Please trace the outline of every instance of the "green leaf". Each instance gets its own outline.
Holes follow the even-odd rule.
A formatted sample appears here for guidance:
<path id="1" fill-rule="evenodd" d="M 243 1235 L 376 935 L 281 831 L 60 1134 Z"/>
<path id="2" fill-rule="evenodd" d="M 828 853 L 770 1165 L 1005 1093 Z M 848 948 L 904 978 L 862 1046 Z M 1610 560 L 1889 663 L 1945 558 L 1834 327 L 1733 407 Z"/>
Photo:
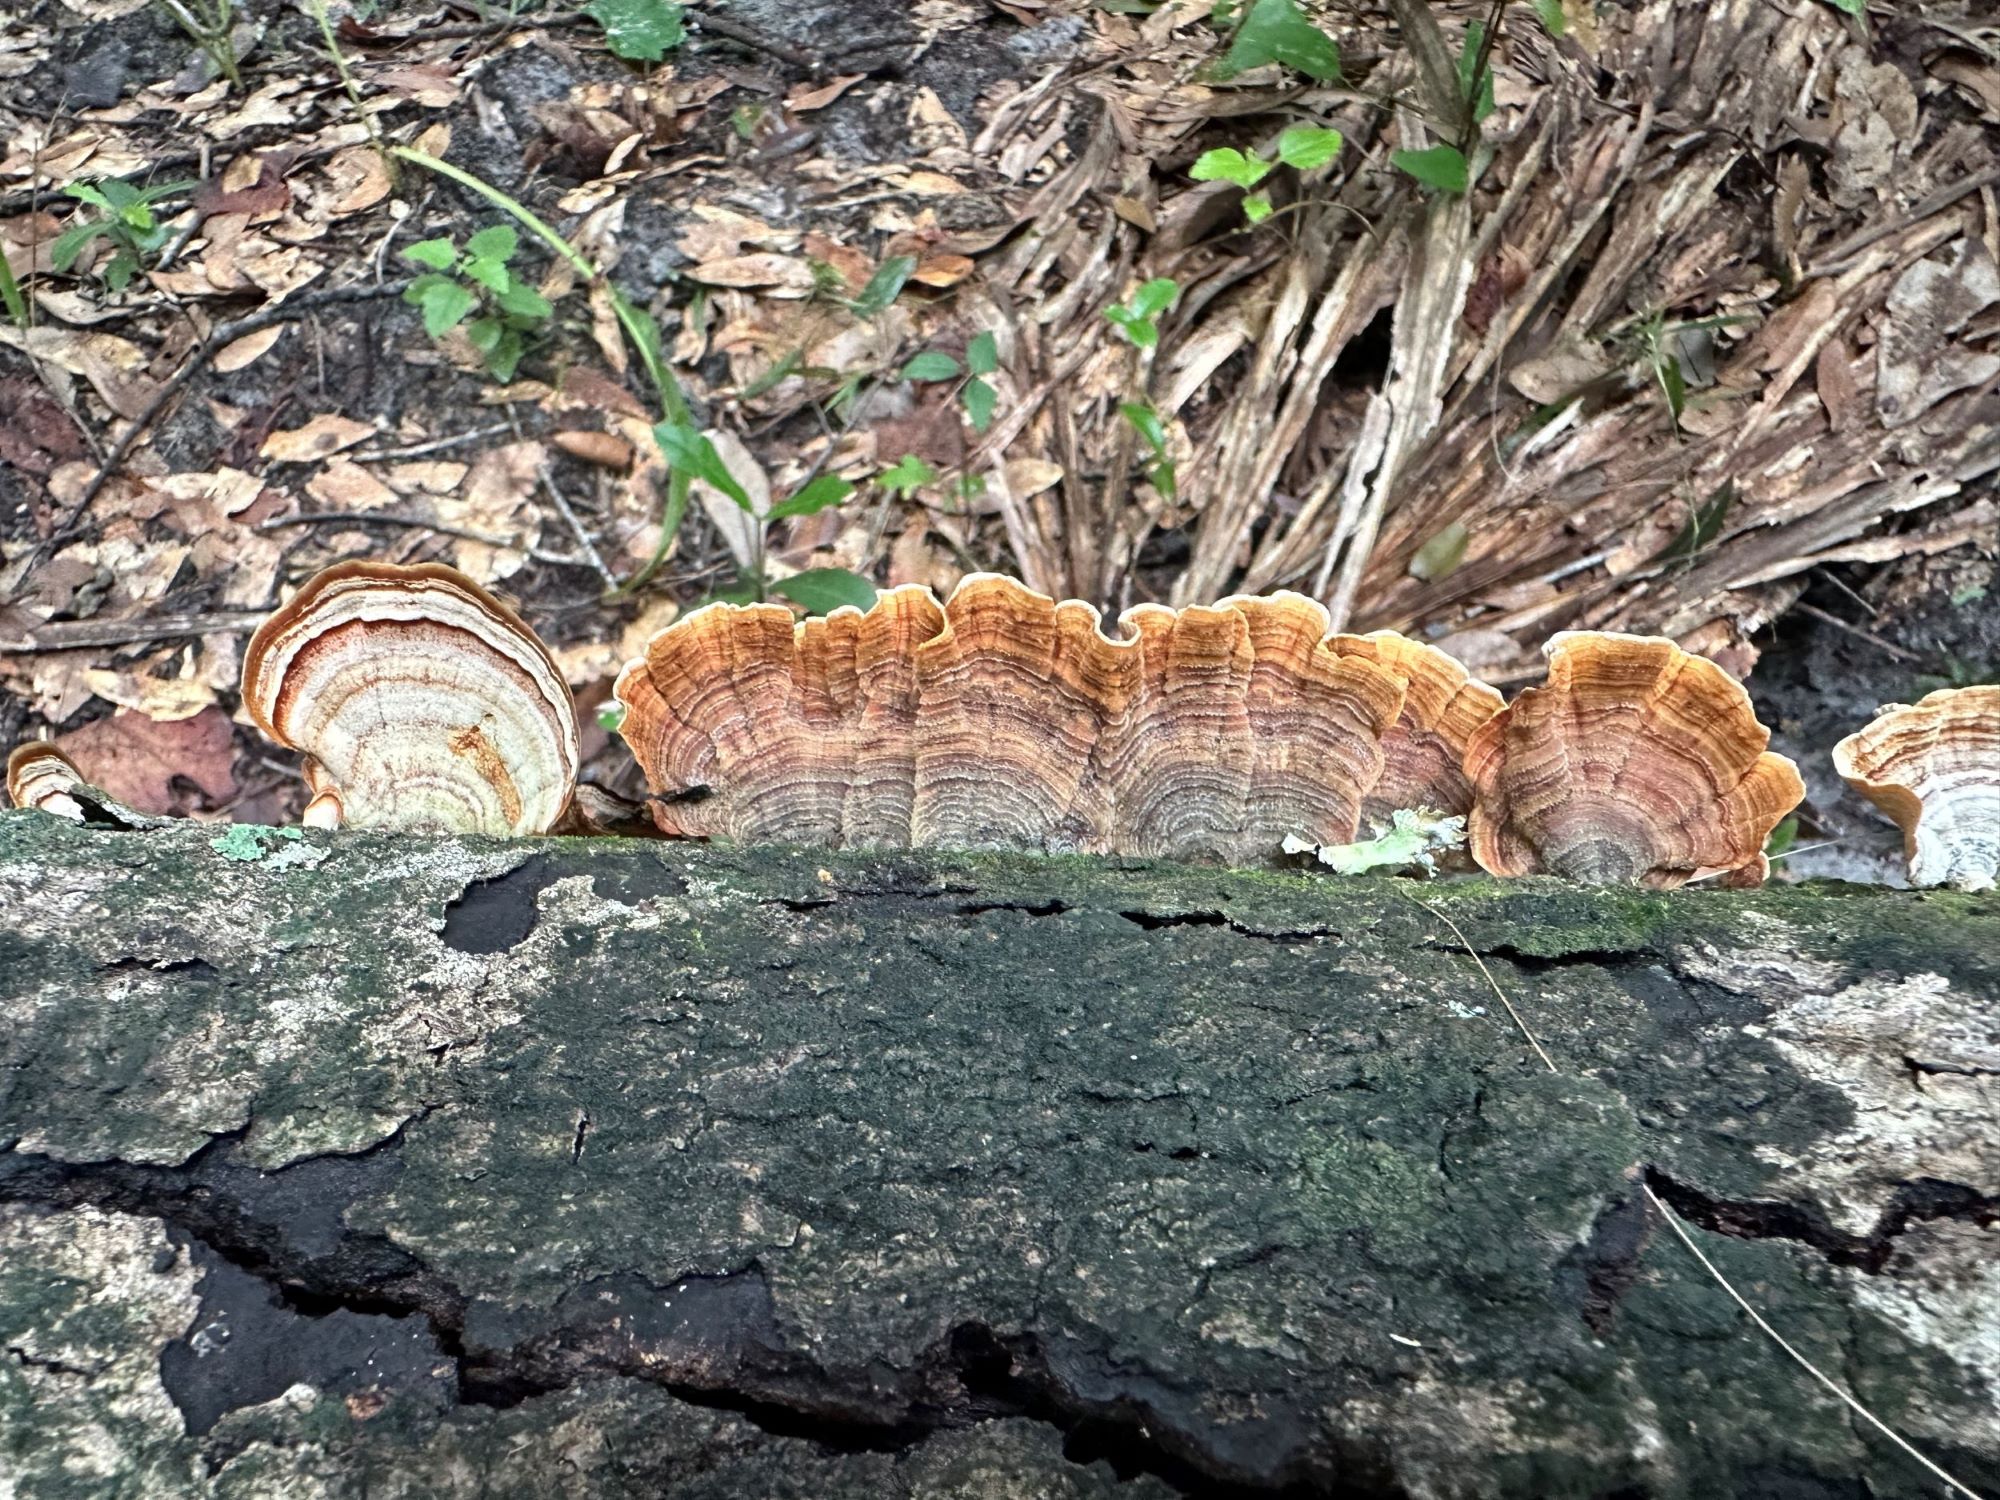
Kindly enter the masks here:
<path id="1" fill-rule="evenodd" d="M 1340 79 L 1339 54 L 1333 40 L 1306 18 L 1295 0 L 1253 0 L 1216 75 L 1225 80 L 1253 68 L 1277 62 L 1325 83 Z"/>
<path id="2" fill-rule="evenodd" d="M 1104 310 L 1105 317 L 1116 325 L 1131 343 L 1140 348 L 1152 348 L 1157 346 L 1158 340 L 1157 328 L 1150 319 L 1138 317 L 1125 307 L 1115 305 Z"/>
<path id="3" fill-rule="evenodd" d="M 495 293 L 505 292 L 513 282 L 507 266 L 503 261 L 493 259 L 468 256 L 460 270 L 470 280 Z"/>
<path id="4" fill-rule="evenodd" d="M 1764 851 L 1767 857 L 1774 860 L 1786 856 L 1795 846 L 1798 828 L 1798 819 L 1795 813 L 1787 816 L 1776 825 L 1767 839 Z"/>
<path id="5" fill-rule="evenodd" d="M 510 328 L 503 328 L 498 342 L 493 350 L 486 355 L 485 366 L 494 379 L 503 383 L 512 380 L 525 349 L 525 345 L 518 331 Z"/>
<path id="6" fill-rule="evenodd" d="M 915 269 L 917 262 L 915 256 L 898 256 L 885 261 L 849 307 L 863 318 L 872 318 L 881 314 L 894 302 Z"/>
<path id="7" fill-rule="evenodd" d="M 115 207 L 102 190 L 94 185 L 86 183 L 72 183 L 64 188 L 65 195 L 100 208 L 109 213 L 116 213 Z"/>
<path id="8" fill-rule="evenodd" d="M 121 246 L 104 269 L 103 274 L 107 286 L 114 292 L 122 292 L 140 269 L 139 260 L 126 248 Z"/>
<path id="9" fill-rule="evenodd" d="M 980 433 L 985 433 L 991 425 L 997 405 L 997 394 L 992 386 L 982 379 L 974 378 L 968 381 L 961 392 L 961 398 L 968 418 L 975 430 Z"/>
<path id="10" fill-rule="evenodd" d="M 870 580 L 844 569 L 820 568 L 807 570 L 771 584 L 771 591 L 799 605 L 812 614 L 828 614 L 842 606 L 866 610 L 876 602 L 878 589 Z"/>
<path id="11" fill-rule="evenodd" d="M 969 341 L 966 351 L 966 362 L 969 372 L 975 376 L 983 376 L 995 373 L 999 366 L 996 335 L 991 330 L 978 333 Z"/>
<path id="12" fill-rule="evenodd" d="M 549 317 L 552 312 L 552 304 L 537 291 L 516 281 L 510 281 L 508 287 L 498 293 L 494 303 L 510 316 L 538 323 Z"/>
<path id="13" fill-rule="evenodd" d="M 1865 0 L 1828 0 L 1835 8 L 1849 15 L 1858 17 L 1863 15 L 1865 11 Z"/>
<path id="14" fill-rule="evenodd" d="M 1175 279 L 1162 277 L 1146 281 L 1134 294 L 1129 304 L 1130 311 L 1138 318 L 1150 320 L 1171 308 L 1178 297 L 1179 287 Z"/>
<path id="15" fill-rule="evenodd" d="M 1559 38 L 1567 33 L 1567 18 L 1564 11 L 1562 0 L 1534 0 L 1534 8 L 1547 33 L 1552 37 Z"/>
<path id="16" fill-rule="evenodd" d="M 71 226 L 55 240 L 51 248 L 51 264 L 57 272 L 67 272 L 79 257 L 84 247 L 95 237 L 111 233 L 109 227 L 104 221 L 99 220 Z"/>
<path id="17" fill-rule="evenodd" d="M 621 731 L 626 714 L 626 706 L 614 700 L 597 712 L 596 721 L 600 727 L 608 733 L 617 733 Z"/>
<path id="18" fill-rule="evenodd" d="M 1261 222 L 1270 216 L 1274 210 L 1269 193 L 1259 192 L 1246 196 L 1242 201 L 1242 207 L 1247 221 L 1253 225 Z"/>
<path id="19" fill-rule="evenodd" d="M 820 475 L 787 499 L 772 507 L 767 517 L 771 520 L 810 515 L 843 502 L 855 492 L 855 486 L 837 474 Z"/>
<path id="20" fill-rule="evenodd" d="M 921 458 L 911 454 L 905 454 L 898 463 L 880 473 L 876 479 L 883 487 L 894 493 L 909 494 L 926 485 L 934 482 L 937 477 L 935 470 Z"/>
<path id="21" fill-rule="evenodd" d="M 1425 542 L 1412 557 L 1407 569 L 1409 575 L 1420 581 L 1429 582 L 1445 577 L 1461 565 L 1468 546 L 1470 533 L 1462 522 L 1454 521 Z"/>
<path id="22" fill-rule="evenodd" d="M 467 325 L 467 336 L 474 349 L 483 355 L 490 355 L 499 345 L 505 325 L 497 318 L 488 316 L 476 319 Z"/>
<path id="23" fill-rule="evenodd" d="M 417 264 L 439 272 L 447 272 L 455 266 L 459 254 L 449 238 L 433 238 L 409 246 L 402 253 L 405 258 Z"/>
<path id="24" fill-rule="evenodd" d="M 1119 406 L 1119 412 L 1138 432 L 1155 454 L 1164 454 L 1166 447 L 1166 437 L 1164 425 L 1156 410 L 1147 402 L 1126 402 Z"/>
<path id="25" fill-rule="evenodd" d="M 723 463 L 712 442 L 692 425 L 663 422 L 652 428 L 656 441 L 671 467 L 709 484 L 747 512 L 753 512 L 753 507 L 748 494 Z"/>
<path id="26" fill-rule="evenodd" d="M 660 62 L 668 50 L 678 46 L 685 38 L 683 6 L 670 0 L 593 0 L 583 11 L 603 25 L 607 44 L 615 55 L 628 61 Z"/>
<path id="27" fill-rule="evenodd" d="M 1392 164 L 1426 186 L 1461 196 L 1469 190 L 1469 170 L 1465 157 L 1453 146 L 1441 144 L 1424 150 L 1397 150 L 1390 155 Z"/>
<path id="28" fill-rule="evenodd" d="M 477 298 L 471 291 L 454 281 L 441 277 L 424 288 L 420 299 L 426 332 L 433 338 L 440 337 L 456 326 L 477 307 Z"/>
<path id="29" fill-rule="evenodd" d="M 518 246 L 518 237 L 514 228 L 506 224 L 494 224 L 473 234 L 467 243 L 466 254 L 476 260 L 499 262 L 503 266 L 512 259 Z"/>
<path id="30" fill-rule="evenodd" d="M 1292 126 L 1281 132 L 1277 147 L 1279 161 L 1301 170 L 1316 168 L 1333 160 L 1343 145 L 1343 134 L 1336 129 L 1314 126 Z"/>
<path id="31" fill-rule="evenodd" d="M 960 374 L 960 365 L 954 357 L 942 351 L 926 350 L 911 358 L 902 369 L 900 378 L 911 381 L 934 382 L 954 379 Z"/>
<path id="32" fill-rule="evenodd" d="M 1673 560 L 1691 563 L 1719 536 L 1732 509 L 1737 494 L 1732 484 L 1724 484 L 1705 502 L 1695 508 L 1676 537 L 1660 555 Z"/>
<path id="33" fill-rule="evenodd" d="M 1273 164 L 1263 158 L 1247 154 L 1235 148 L 1218 148 L 1203 152 L 1190 169 L 1190 176 L 1197 181 L 1227 181 L 1247 189 L 1255 186 L 1272 170 Z"/>
<path id="34" fill-rule="evenodd" d="M 1483 22 L 1475 20 L 1468 25 L 1457 65 L 1461 96 L 1473 103 L 1473 118 L 1475 123 L 1483 122 L 1494 109 L 1494 86 L 1491 67 L 1479 69 L 1479 55 L 1484 45 L 1485 27 Z"/>

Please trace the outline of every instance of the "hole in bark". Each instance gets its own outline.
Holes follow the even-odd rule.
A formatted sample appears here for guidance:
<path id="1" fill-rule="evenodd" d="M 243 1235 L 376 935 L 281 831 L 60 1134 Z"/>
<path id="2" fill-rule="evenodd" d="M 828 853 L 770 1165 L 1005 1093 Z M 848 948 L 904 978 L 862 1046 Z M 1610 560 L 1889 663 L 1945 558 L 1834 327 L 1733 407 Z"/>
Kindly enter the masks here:
<path id="1" fill-rule="evenodd" d="M 469 884 L 458 898 L 446 906 L 442 940 L 446 946 L 465 953 L 488 954 L 510 950 L 530 936 L 538 918 L 537 896 L 559 876 L 546 857 L 537 855 L 501 875 Z"/>

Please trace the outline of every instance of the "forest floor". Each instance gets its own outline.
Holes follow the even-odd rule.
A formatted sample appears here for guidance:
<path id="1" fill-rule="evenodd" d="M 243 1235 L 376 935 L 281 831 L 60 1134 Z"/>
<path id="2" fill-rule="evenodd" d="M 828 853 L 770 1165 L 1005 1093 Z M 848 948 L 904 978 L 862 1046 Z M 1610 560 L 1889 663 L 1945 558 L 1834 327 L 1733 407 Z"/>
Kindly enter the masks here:
<path id="1" fill-rule="evenodd" d="M 0 343 L 0 741 L 54 732 L 84 769 L 142 808 L 277 823 L 297 816 L 296 770 L 240 724 L 236 687 L 247 632 L 304 576 L 346 556 L 448 561 L 520 603 L 589 710 L 649 634 L 704 598 L 775 594 L 823 610 L 868 581 L 949 587 L 969 570 L 999 570 L 1109 608 L 1290 586 L 1329 601 L 1341 626 L 1421 633 L 1503 686 L 1532 678 L 1544 637 L 1572 626 L 1667 632 L 1738 671 L 1811 785 L 1795 867 L 1882 874 L 1894 836 L 1838 788 L 1824 754 L 1878 704 L 2000 671 L 1992 560 L 2000 511 L 2000 30 L 1979 0 L 1913 7 L 1803 0 L 1307 7 L 1265 0 L 1252 13 L 1297 20 L 1304 67 L 1230 67 L 1233 22 L 1206 0 L 744 0 L 691 8 L 656 63 L 616 27 L 646 0 L 602 0 L 587 12 L 399 2 L 331 7 L 332 52 L 311 6 L 241 0 L 234 84 L 149 0 L 33 0 L 0 37 L 0 247 L 24 296 Z M 727 483 L 698 483 L 673 530 L 659 394 L 617 323 L 617 298 L 643 312 Z M 445 162 L 552 224 L 603 276 L 582 274 L 489 197 L 388 147 Z M 591 774 L 622 787 L 630 760 L 593 726 Z M 1466 191 L 1411 170 L 1407 152 L 1457 155 Z M 1227 148 L 1261 200 L 1196 163 Z M 1283 142 L 1298 129 L 1338 150 L 1295 166 Z M 67 244 L 134 196 L 125 231 Z M 530 290 L 509 324 L 491 286 Z"/>

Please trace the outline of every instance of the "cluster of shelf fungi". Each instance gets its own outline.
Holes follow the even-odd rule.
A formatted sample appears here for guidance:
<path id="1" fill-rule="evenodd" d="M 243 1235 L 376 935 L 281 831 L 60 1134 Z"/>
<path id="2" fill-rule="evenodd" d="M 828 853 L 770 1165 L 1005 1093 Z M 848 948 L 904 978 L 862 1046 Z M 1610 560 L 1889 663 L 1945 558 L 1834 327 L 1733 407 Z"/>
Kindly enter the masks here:
<path id="1" fill-rule="evenodd" d="M 971 575 L 943 603 L 920 586 L 886 590 L 872 607 L 798 622 L 783 605 L 707 605 L 661 630 L 616 682 L 621 728 L 651 791 L 638 806 L 579 782 L 580 738 L 572 697 L 551 654 L 514 611 L 452 568 L 349 561 L 318 574 L 259 628 L 245 653 L 244 707 L 263 734 L 303 756 L 307 825 L 497 835 L 628 833 L 844 848 L 968 848 L 1147 856 L 1247 864 L 1308 850 L 1339 870 L 1420 866 L 1669 888 L 1697 878 L 1753 886 L 1767 878 L 1767 839 L 1805 795 L 1797 766 L 1774 751 L 1740 682 L 1667 639 L 1567 631 L 1547 644 L 1548 678 L 1507 700 L 1439 649 L 1394 633 L 1332 634 L 1323 607 L 1297 594 L 1228 598 L 1212 606 L 1130 608 L 1109 636 L 1093 606 L 1043 597 L 1007 577 Z M 1902 827 L 1912 884 L 1990 889 L 2000 871 L 2000 685 L 1936 691 L 1912 706 L 1891 706 L 1832 750 L 1837 771 Z M 15 803 L 70 817 L 144 821 L 97 794 L 53 745 L 33 742 L 9 757 L 8 786 Z"/>

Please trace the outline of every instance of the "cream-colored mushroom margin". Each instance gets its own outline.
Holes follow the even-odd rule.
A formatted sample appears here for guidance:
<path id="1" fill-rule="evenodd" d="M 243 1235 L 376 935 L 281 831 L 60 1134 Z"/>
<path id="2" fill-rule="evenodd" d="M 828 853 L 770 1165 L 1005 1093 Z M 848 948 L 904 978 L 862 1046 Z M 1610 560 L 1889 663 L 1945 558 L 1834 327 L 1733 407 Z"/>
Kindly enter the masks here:
<path id="1" fill-rule="evenodd" d="M 7 762 L 6 787 L 13 806 L 37 810 L 80 822 L 85 820 L 85 810 L 74 794 L 86 785 L 85 779 L 75 765 L 60 751 L 46 741 L 20 744 L 10 754 Z"/>
<path id="2" fill-rule="evenodd" d="M 2000 876 L 2000 686 L 1987 685 L 1935 691 L 1913 705 L 1888 705 L 1863 729 L 1839 742 L 1832 755 L 1836 770 L 1847 782 L 1892 818 L 1902 830 L 1912 886 L 1950 885 L 1969 891 L 1993 889 Z"/>
<path id="3" fill-rule="evenodd" d="M 305 754 L 304 775 L 313 796 L 304 816 L 308 826 L 530 836 L 551 831 L 571 804 L 580 764 L 579 734 L 571 694 L 548 650 L 514 612 L 456 570 L 433 564 L 409 566 L 364 561 L 339 564 L 316 575 L 258 629 L 246 650 L 243 695 L 250 718 L 275 742 Z"/>

